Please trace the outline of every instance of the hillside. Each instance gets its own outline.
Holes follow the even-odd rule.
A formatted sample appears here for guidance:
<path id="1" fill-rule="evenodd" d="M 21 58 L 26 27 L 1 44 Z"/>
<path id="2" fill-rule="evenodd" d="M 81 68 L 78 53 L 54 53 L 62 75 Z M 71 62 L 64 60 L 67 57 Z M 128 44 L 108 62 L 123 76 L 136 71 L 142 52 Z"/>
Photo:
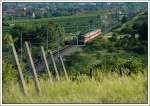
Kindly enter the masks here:
<path id="1" fill-rule="evenodd" d="M 115 30 L 114 30 L 114 32 L 122 33 L 123 34 L 127 33 L 127 34 L 132 34 L 133 35 L 133 34 L 139 34 L 140 36 L 141 32 L 139 32 L 141 28 L 141 30 L 143 30 L 143 32 L 145 32 L 145 34 L 143 34 L 143 37 L 144 37 L 144 35 L 145 35 L 146 38 L 146 35 L 149 33 L 146 33 L 146 32 L 148 32 L 148 28 L 147 28 L 148 24 L 147 23 L 148 23 L 148 18 L 147 18 L 148 17 L 148 13 L 146 11 L 142 12 L 135 16 L 132 20 L 130 20 L 128 22 L 122 25 L 121 27 Z M 148 40 L 145 38 L 145 40 Z M 144 27 L 144 28 L 143 27 Z M 145 30 L 144 30 L 145 29 Z M 143 38 L 144 39 L 144 38 Z"/>
<path id="2" fill-rule="evenodd" d="M 97 11 L 93 13 L 84 14 L 77 16 L 67 16 L 51 18 L 38 19 L 16 20 L 14 25 L 11 26 L 10 23 L 4 23 L 4 26 L 11 29 L 7 32 L 3 31 L 3 68 L 2 72 L 3 76 L 2 82 L 3 80 L 3 103 L 73 103 L 141 103 L 148 104 L 148 33 L 148 14 L 147 10 L 142 10 L 135 16 L 130 18 L 125 16 L 120 19 L 122 20 L 117 20 L 107 13 L 105 13 L 109 11 Z M 118 23 L 122 22 L 121 25 L 107 33 L 101 35 L 95 39 L 88 42 L 83 45 L 74 45 L 75 50 L 79 49 L 79 51 L 63 57 L 63 62 L 59 61 L 51 62 L 46 68 L 45 66 L 43 57 L 40 46 L 44 46 L 47 58 L 49 55 L 52 60 L 49 50 L 55 50 L 60 47 L 65 47 L 64 39 L 71 39 L 67 36 L 76 38 L 76 34 L 78 31 L 82 32 L 80 34 L 87 32 L 96 28 L 106 28 L 106 29 L 116 22 Z M 13 42 L 15 45 L 23 75 L 27 89 L 27 96 L 23 92 L 22 85 L 18 72 L 11 47 Z M 32 70 L 26 70 L 30 67 L 30 62 L 26 48 L 26 45 L 20 45 L 27 41 L 31 44 L 29 46 L 31 50 L 34 62 L 44 66 L 44 69 L 41 71 L 37 71 L 32 74 Z M 70 28 L 65 29 L 65 27 L 70 27 L 72 26 L 75 28 L 69 29 Z M 85 25 L 85 28 L 80 27 Z M 106 16 L 102 17 L 104 13 Z M 89 23 L 91 26 L 89 29 Z M 38 76 L 32 76 L 36 74 Z M 94 27 L 91 25 L 95 25 Z M 35 78 L 37 78 L 35 82 Z"/>
<path id="3" fill-rule="evenodd" d="M 148 47 L 147 49 L 148 40 L 144 37 L 147 37 L 147 31 L 144 27 L 143 31 L 139 31 L 142 29 L 144 23 L 147 22 L 147 12 L 142 12 L 137 15 L 127 22 L 118 28 L 113 30 L 110 32 L 90 42 L 84 46 L 82 48 L 82 52 L 78 52 L 73 54 L 70 56 L 66 57 L 66 65 L 69 66 L 73 66 L 71 67 L 67 67 L 74 72 L 80 73 L 87 73 L 86 71 L 92 66 L 99 64 L 94 68 L 99 69 L 99 68 L 103 70 L 115 71 L 120 74 L 119 70 L 114 69 L 114 67 L 120 68 L 123 66 L 125 66 L 130 63 L 130 62 L 134 64 L 136 66 L 127 66 L 128 68 L 131 67 L 136 67 L 140 69 L 141 71 L 142 67 L 148 68 L 147 67 L 147 61 L 148 57 L 147 53 Z M 133 71 L 131 70 L 127 70 L 130 71 L 125 74 L 128 74 Z M 137 28 L 132 29 L 136 24 Z M 134 69 L 133 73 L 137 73 L 136 69 L 135 71 Z M 128 64 L 128 60 L 130 60 L 130 61 Z M 124 31 L 127 30 L 126 32 Z M 144 33 L 145 35 L 142 34 Z"/>

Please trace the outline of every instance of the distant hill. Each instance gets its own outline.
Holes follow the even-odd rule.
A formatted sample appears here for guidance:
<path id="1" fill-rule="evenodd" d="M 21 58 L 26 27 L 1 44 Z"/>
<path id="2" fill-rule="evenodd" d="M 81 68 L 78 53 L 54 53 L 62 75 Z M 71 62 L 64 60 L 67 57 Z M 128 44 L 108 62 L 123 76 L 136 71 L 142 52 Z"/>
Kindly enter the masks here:
<path id="1" fill-rule="evenodd" d="M 143 40 L 148 40 L 148 13 L 145 9 L 145 11 L 141 12 L 134 17 L 132 17 L 134 18 L 125 23 L 119 28 L 113 31 L 119 34 L 131 34 L 132 36 L 136 34 L 138 34 L 140 39 Z"/>

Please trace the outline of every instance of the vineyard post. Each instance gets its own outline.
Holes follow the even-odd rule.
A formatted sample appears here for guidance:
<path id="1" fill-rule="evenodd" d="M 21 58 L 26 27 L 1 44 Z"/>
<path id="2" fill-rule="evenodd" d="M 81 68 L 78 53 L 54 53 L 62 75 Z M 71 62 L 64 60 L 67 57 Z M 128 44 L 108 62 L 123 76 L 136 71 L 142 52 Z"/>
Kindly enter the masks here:
<path id="1" fill-rule="evenodd" d="M 50 71 L 49 68 L 48 64 L 45 53 L 43 46 L 41 46 L 41 51 L 42 49 L 43 58 L 45 63 L 46 69 L 47 67 L 47 71 L 49 78 L 49 80 L 52 84 L 52 76 Z"/>
<path id="2" fill-rule="evenodd" d="M 93 76 L 93 67 L 91 65 L 90 70 L 90 77 L 92 80 Z"/>
<path id="3" fill-rule="evenodd" d="M 22 72 L 21 66 L 20 66 L 18 57 L 16 51 L 14 44 L 15 43 L 11 43 L 11 45 L 15 59 L 17 65 L 18 71 L 21 81 L 23 89 L 24 94 L 27 95 L 27 90 L 24 78 Z"/>
<path id="4" fill-rule="evenodd" d="M 66 79 L 69 80 L 67 72 L 62 58 L 60 55 L 60 58 L 62 65 L 65 75 Z"/>
<path id="5" fill-rule="evenodd" d="M 53 65 L 56 73 L 56 77 L 58 81 L 59 79 L 59 75 L 56 65 L 53 55 L 50 49 L 50 54 Z"/>
<path id="6" fill-rule="evenodd" d="M 27 42 L 25 42 L 26 47 L 27 51 L 30 61 L 32 68 L 34 79 L 37 91 L 40 96 L 41 94 L 41 90 L 39 82 L 36 71 L 32 57 L 31 52 L 29 48 L 29 46 Z"/>

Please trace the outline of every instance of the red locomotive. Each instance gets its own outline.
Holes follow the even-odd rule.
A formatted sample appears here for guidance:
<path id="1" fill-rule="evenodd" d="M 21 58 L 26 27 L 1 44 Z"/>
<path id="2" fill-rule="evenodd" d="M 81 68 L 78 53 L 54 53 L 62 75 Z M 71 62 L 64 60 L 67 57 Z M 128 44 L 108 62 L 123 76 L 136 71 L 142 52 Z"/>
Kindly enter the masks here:
<path id="1" fill-rule="evenodd" d="M 87 42 L 95 38 L 100 35 L 101 35 L 101 29 L 96 29 L 98 30 L 93 31 L 81 36 L 79 39 L 79 44 L 82 44 Z"/>

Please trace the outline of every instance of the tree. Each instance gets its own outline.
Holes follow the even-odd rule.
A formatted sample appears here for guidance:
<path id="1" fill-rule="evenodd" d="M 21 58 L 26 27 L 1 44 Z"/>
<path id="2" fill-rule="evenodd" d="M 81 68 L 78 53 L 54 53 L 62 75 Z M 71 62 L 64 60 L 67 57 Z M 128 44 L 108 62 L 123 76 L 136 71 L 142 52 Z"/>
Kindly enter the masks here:
<path id="1" fill-rule="evenodd" d="M 121 20 L 122 23 L 124 23 L 128 21 L 128 17 L 127 16 L 123 16 Z"/>
<path id="2" fill-rule="evenodd" d="M 8 48 L 11 44 L 12 43 L 13 43 L 12 35 L 8 33 L 6 33 L 3 38 L 3 42 Z"/>
<path id="3" fill-rule="evenodd" d="M 148 40 L 148 25 L 145 21 L 141 26 L 138 31 L 140 36 L 139 39 L 142 40 Z"/>
<path id="4" fill-rule="evenodd" d="M 12 64 L 10 63 L 8 59 L 4 58 L 2 63 L 3 65 L 3 71 L 2 69 L 3 73 L 2 71 L 3 76 L 2 81 L 5 89 L 9 87 L 7 86 L 11 86 L 9 85 L 14 81 L 16 81 L 17 77 L 16 71 Z"/>
<path id="5" fill-rule="evenodd" d="M 89 22 L 91 24 L 95 21 L 92 19 L 90 19 Z"/>

